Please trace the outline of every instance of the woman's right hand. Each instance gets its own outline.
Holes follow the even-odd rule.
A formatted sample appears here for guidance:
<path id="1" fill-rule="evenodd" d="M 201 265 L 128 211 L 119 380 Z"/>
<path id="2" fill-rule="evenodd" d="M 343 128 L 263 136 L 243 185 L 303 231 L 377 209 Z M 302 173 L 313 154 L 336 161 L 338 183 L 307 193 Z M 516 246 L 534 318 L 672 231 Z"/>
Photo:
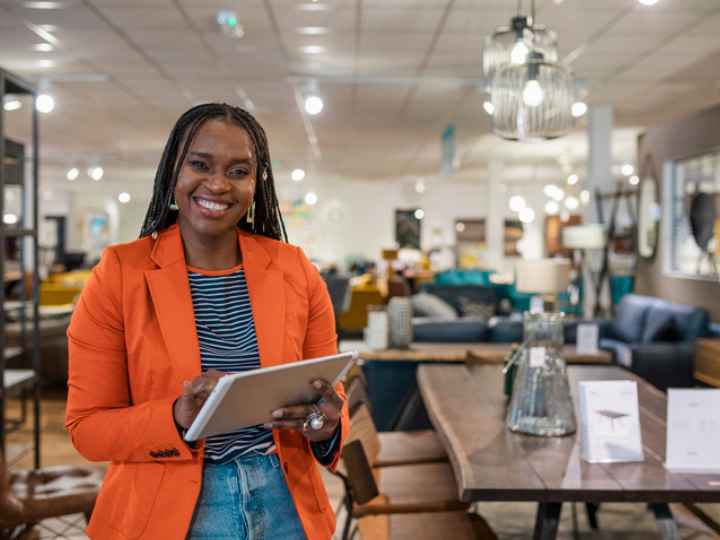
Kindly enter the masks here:
<path id="1" fill-rule="evenodd" d="M 218 380 L 227 373 L 212 369 L 195 378 L 194 380 L 183 382 L 183 391 L 174 404 L 173 411 L 175 422 L 183 428 L 188 429 L 196 417 L 205 401 L 217 383 Z"/>

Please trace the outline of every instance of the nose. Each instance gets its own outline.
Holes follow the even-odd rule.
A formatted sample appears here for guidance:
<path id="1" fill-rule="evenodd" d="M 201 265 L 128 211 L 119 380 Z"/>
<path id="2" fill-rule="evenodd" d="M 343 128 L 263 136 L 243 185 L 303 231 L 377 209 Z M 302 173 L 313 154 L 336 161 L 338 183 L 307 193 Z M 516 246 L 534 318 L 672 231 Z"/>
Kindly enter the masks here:
<path id="1" fill-rule="evenodd" d="M 222 174 L 217 173 L 208 175 L 206 185 L 209 190 L 214 193 L 222 193 L 227 192 L 230 188 L 230 183 L 228 179 Z"/>

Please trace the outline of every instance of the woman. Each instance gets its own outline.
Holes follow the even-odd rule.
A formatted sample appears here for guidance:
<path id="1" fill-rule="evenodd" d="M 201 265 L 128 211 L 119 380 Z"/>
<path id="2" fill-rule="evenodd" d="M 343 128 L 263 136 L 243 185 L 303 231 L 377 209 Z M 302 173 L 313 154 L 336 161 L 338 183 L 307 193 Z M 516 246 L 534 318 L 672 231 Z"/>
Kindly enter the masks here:
<path id="1" fill-rule="evenodd" d="M 334 518 L 315 462 L 334 468 L 349 424 L 343 391 L 323 381 L 311 381 L 323 396 L 318 405 L 298 405 L 273 412 L 271 423 L 209 438 L 192 447 L 181 439 L 221 372 L 234 372 L 336 353 L 336 338 L 332 306 L 322 279 L 300 250 L 280 240 L 286 236 L 275 192 L 267 139 L 261 126 L 246 111 L 223 104 L 204 104 L 185 112 L 172 130 L 156 174 L 154 191 L 139 240 L 106 248 L 83 292 L 68 330 L 70 366 L 66 425 L 79 452 L 89 460 L 111 462 L 87 532 L 94 539 L 143 539 L 222 538 L 327 540 L 334 532 Z"/>

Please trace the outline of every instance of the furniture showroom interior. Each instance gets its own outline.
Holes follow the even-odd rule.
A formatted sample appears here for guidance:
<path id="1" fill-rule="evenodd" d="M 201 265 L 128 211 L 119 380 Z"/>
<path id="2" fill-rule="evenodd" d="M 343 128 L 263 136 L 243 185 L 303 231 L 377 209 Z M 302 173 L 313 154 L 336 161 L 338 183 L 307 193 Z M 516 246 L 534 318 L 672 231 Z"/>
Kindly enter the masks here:
<path id="1" fill-rule="evenodd" d="M 0 324 L 0 539 L 180 540 L 205 538 L 341 540 L 720 539 L 720 0 L 0 0 L 0 271 L 4 278 Z M 357 352 L 340 383 L 309 393 L 306 380 L 295 380 L 302 403 L 279 403 L 260 426 L 232 425 L 236 430 L 189 442 L 187 431 L 220 376 L 335 354 Z M 252 488 L 250 463 L 271 463 L 292 519 L 287 521 L 269 488 Z M 232 462 L 234 491 L 217 491 L 209 479 Z M 231 510 L 244 533 L 216 518 Z M 280 523 L 297 525 L 291 534 L 273 532 Z"/>

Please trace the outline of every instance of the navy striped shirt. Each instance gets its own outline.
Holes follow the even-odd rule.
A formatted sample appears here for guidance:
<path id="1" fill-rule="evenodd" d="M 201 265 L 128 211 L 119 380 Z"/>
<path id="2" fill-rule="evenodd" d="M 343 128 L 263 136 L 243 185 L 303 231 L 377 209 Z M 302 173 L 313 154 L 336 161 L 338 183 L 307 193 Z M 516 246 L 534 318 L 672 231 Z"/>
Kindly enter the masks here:
<path id="1" fill-rule="evenodd" d="M 260 368 L 259 353 L 249 295 L 242 265 L 225 270 L 213 271 L 187 267 L 200 349 L 202 371 L 213 369 L 232 373 Z M 248 453 L 263 454 L 271 453 L 275 449 L 271 431 L 259 425 L 207 438 L 205 442 L 205 459 L 212 462 L 226 462 Z"/>

